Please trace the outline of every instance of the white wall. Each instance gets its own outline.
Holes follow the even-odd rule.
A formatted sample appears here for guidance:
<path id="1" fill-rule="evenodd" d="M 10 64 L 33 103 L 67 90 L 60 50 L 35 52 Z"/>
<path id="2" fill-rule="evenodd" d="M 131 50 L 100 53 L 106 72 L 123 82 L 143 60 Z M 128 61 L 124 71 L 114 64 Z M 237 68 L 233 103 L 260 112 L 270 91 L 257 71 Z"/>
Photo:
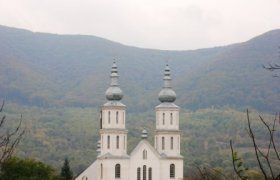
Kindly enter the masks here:
<path id="1" fill-rule="evenodd" d="M 127 153 L 127 132 L 123 131 L 110 131 L 102 130 L 101 132 L 100 130 L 101 144 L 101 155 L 108 153 L 110 153 L 114 155 L 126 155 Z M 110 136 L 110 148 L 108 148 L 108 136 Z M 119 148 L 117 148 L 117 135 L 119 138 Z"/>
<path id="2" fill-rule="evenodd" d="M 169 156 L 176 156 L 180 155 L 180 133 L 170 133 L 167 132 L 163 133 L 159 133 L 155 135 L 155 148 L 160 154 L 163 153 L 164 153 Z M 171 137 L 173 137 L 173 150 L 171 147 Z M 164 149 L 162 149 L 163 147 L 162 141 L 162 137 L 164 137 Z"/>
<path id="3" fill-rule="evenodd" d="M 78 176 L 75 180 L 97 180 L 98 178 L 97 170 L 98 160 L 95 161 L 95 162 L 90 165 L 87 169 Z"/>
<path id="4" fill-rule="evenodd" d="M 162 160 L 161 161 L 161 177 L 159 177 L 163 180 L 183 180 L 183 160 L 181 159 L 173 159 L 175 160 L 169 159 L 164 159 Z M 170 165 L 173 164 L 175 165 L 175 178 L 170 178 Z"/>
<path id="5" fill-rule="evenodd" d="M 126 155 L 127 147 L 127 132 L 125 124 L 125 106 L 103 106 L 102 109 L 102 129 L 100 130 L 101 150 L 101 155 L 108 153 L 110 153 L 114 155 Z M 110 138 L 110 145 L 108 149 L 108 146 L 108 135 Z M 117 148 L 117 135 L 119 138 L 119 145 Z"/>
<path id="6" fill-rule="evenodd" d="M 101 160 L 100 160 L 98 165 L 99 173 L 99 178 L 98 180 L 130 180 L 129 175 L 129 159 L 103 159 Z M 116 164 L 120 164 L 121 166 L 121 178 L 115 178 L 115 168 Z M 100 170 L 101 165 L 102 163 L 103 169 L 103 178 L 101 179 L 100 175 L 101 173 L 101 168 Z M 90 178 L 89 180 L 91 180 Z"/>
<path id="7" fill-rule="evenodd" d="M 140 146 L 139 149 L 136 150 L 135 153 L 131 154 L 130 161 L 130 180 L 137 180 L 137 168 L 140 167 L 141 169 L 141 180 L 143 179 L 143 166 L 146 165 L 146 170 L 147 168 L 146 175 L 146 179 L 148 180 L 148 170 L 151 166 L 152 170 L 152 179 L 155 180 L 163 180 L 161 179 L 160 178 L 160 160 L 148 146 L 142 145 L 144 146 Z M 143 151 L 146 150 L 147 152 L 147 159 L 143 159 Z"/>
<path id="8" fill-rule="evenodd" d="M 104 108 L 103 107 L 102 114 L 102 128 L 116 128 L 125 129 L 125 110 L 117 107 L 115 108 L 110 108 L 112 109 Z M 117 118 L 117 113 L 118 115 L 118 121 Z M 109 115 L 110 113 L 110 117 Z"/>
<path id="9" fill-rule="evenodd" d="M 173 109 L 169 110 L 165 109 L 156 109 L 156 129 L 171 129 L 178 130 L 179 128 L 179 109 Z"/>

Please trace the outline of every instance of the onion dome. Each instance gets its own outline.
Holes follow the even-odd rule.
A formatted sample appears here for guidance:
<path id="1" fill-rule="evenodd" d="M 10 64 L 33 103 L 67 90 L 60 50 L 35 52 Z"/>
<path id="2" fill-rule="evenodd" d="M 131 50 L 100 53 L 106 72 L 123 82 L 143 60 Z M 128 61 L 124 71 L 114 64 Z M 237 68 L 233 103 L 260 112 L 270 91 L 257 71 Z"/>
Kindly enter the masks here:
<path id="1" fill-rule="evenodd" d="M 147 139 L 148 135 L 147 131 L 145 129 L 142 131 L 141 138 L 143 139 Z"/>
<path id="2" fill-rule="evenodd" d="M 107 90 L 105 94 L 107 99 L 107 100 L 112 101 L 118 101 L 122 99 L 123 98 L 123 94 L 121 89 L 120 89 L 118 81 L 118 77 L 119 77 L 116 63 L 114 62 L 112 66 L 110 78 L 111 78 L 111 82 L 110 86 Z"/>
<path id="3" fill-rule="evenodd" d="M 96 150 L 99 155 L 101 151 L 101 143 L 100 139 L 97 143 L 97 150 Z"/>
<path id="4" fill-rule="evenodd" d="M 170 69 L 168 65 L 169 64 L 167 64 L 164 71 L 164 76 L 163 81 L 164 79 L 164 85 L 162 89 L 159 93 L 159 99 L 162 103 L 167 102 L 174 102 L 176 99 L 176 94 L 174 90 L 172 89 L 171 82 Z"/>

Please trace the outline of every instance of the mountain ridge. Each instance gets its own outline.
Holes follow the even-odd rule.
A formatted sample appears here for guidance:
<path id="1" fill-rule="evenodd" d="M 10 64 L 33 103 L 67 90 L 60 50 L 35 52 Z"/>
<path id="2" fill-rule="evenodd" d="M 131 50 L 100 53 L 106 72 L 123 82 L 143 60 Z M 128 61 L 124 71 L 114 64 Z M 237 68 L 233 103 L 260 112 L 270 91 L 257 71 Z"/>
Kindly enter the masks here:
<path id="1" fill-rule="evenodd" d="M 158 103 L 157 95 L 162 85 L 162 71 L 166 60 L 170 58 L 174 88 L 178 95 L 178 103 L 184 108 L 196 109 L 214 106 L 253 107 L 253 108 L 273 111 L 279 109 L 279 88 L 275 79 L 271 79 L 271 74 L 263 70 L 261 66 L 277 60 L 277 49 L 280 37 L 280 30 L 273 30 L 244 42 L 225 46 L 193 50 L 186 50 L 182 51 L 146 49 L 133 47 L 98 37 L 85 35 L 62 35 L 43 33 L 35 33 L 30 31 L 0 26 L 0 63 L 1 67 L 0 78 L 0 96 L 7 100 L 25 104 L 40 106 L 79 106 L 83 107 L 92 106 L 97 107 L 105 101 L 104 93 L 109 83 L 109 72 L 111 64 L 114 58 L 118 57 L 118 63 L 121 77 L 120 82 L 125 94 L 124 102 L 132 106 L 131 111 L 146 111 Z"/>

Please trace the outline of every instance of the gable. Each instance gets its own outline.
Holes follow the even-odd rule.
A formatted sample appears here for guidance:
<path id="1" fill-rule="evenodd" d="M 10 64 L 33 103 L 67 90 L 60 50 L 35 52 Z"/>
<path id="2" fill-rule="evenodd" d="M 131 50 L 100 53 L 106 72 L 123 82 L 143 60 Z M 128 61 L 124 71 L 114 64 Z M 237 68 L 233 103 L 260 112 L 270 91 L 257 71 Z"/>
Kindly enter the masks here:
<path id="1" fill-rule="evenodd" d="M 155 156 L 155 158 L 160 159 L 161 157 L 160 155 L 156 150 L 147 140 L 143 139 L 144 140 L 141 140 L 138 144 L 133 150 L 130 155 L 131 158 L 135 156 L 139 156 L 139 154 L 142 158 L 143 154 L 143 150 L 146 150 L 148 152 L 149 156 L 152 155 L 150 156 Z"/>

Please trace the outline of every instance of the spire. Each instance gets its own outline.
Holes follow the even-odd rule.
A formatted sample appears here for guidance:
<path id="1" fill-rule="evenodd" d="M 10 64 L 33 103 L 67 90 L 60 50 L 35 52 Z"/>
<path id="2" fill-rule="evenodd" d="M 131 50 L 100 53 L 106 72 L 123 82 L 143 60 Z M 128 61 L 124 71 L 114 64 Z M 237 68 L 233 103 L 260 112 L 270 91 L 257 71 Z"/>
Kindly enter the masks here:
<path id="1" fill-rule="evenodd" d="M 123 95 L 122 91 L 119 86 L 118 79 L 119 77 L 116 63 L 114 61 L 111 69 L 111 76 L 110 74 L 111 81 L 110 86 L 107 90 L 105 94 L 106 94 L 106 96 L 107 100 L 112 101 L 118 101 L 122 99 Z"/>
<path id="2" fill-rule="evenodd" d="M 166 64 L 164 72 L 164 76 L 163 81 L 164 79 L 164 85 L 162 89 L 159 94 L 159 99 L 162 103 L 165 102 L 174 102 L 176 99 L 176 94 L 172 88 L 171 83 L 171 79 L 172 81 L 171 76 L 170 69 L 168 64 Z"/>
<path id="3" fill-rule="evenodd" d="M 142 131 L 141 138 L 143 139 L 147 139 L 148 135 L 147 131 L 145 129 Z"/>
<path id="4" fill-rule="evenodd" d="M 97 144 L 97 150 L 96 151 L 98 154 L 99 155 L 101 151 L 101 141 L 99 140 Z"/>

